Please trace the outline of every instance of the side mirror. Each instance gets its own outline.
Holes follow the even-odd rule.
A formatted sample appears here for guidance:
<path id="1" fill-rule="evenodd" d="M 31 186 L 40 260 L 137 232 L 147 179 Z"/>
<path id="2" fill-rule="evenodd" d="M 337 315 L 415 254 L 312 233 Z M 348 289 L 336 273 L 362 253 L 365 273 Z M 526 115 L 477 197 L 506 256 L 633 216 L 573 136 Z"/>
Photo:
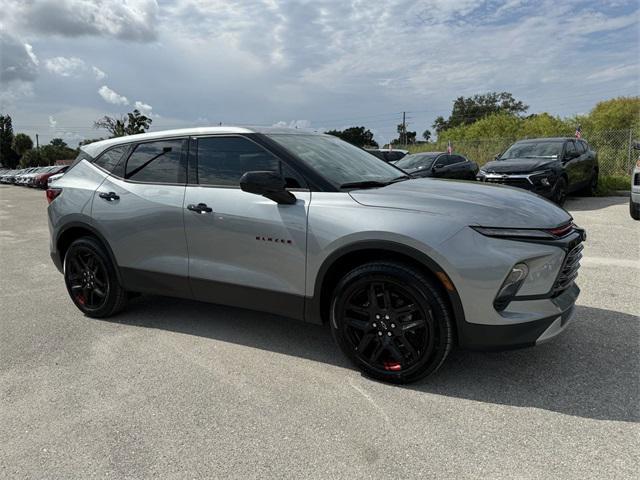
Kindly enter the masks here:
<path id="1" fill-rule="evenodd" d="M 271 171 L 251 171 L 243 174 L 240 180 L 240 186 L 243 191 L 254 194 L 261 195 L 279 204 L 296 204 L 296 198 L 293 194 L 286 190 L 286 182 L 278 173 Z"/>

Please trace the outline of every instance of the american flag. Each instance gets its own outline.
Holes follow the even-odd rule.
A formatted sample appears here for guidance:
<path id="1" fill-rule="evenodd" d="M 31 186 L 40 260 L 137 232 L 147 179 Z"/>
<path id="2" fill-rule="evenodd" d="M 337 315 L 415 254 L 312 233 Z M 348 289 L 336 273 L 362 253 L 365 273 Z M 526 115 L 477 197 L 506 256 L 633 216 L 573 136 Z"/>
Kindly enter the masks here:
<path id="1" fill-rule="evenodd" d="M 447 153 L 450 154 L 452 153 L 452 147 L 451 142 L 449 139 L 447 149 Z"/>
<path id="2" fill-rule="evenodd" d="M 581 127 L 582 126 L 578 125 L 575 132 L 575 138 L 580 139 L 582 135 L 581 131 Z"/>

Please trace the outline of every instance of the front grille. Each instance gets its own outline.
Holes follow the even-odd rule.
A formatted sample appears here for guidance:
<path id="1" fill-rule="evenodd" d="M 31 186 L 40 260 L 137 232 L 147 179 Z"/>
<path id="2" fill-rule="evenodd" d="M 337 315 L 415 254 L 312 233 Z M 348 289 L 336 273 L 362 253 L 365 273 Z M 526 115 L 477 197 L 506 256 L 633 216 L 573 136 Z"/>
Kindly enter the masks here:
<path id="1" fill-rule="evenodd" d="M 531 188 L 532 186 L 530 182 L 525 178 L 512 178 L 506 177 L 508 178 L 488 178 L 485 180 L 489 183 L 496 183 L 511 186 L 523 188 Z"/>
<path id="2" fill-rule="evenodd" d="M 578 270 L 580 266 L 580 261 L 582 257 L 583 244 L 581 242 L 568 253 L 562 268 L 555 282 L 553 290 L 554 294 L 557 294 L 565 290 L 572 285 L 578 275 Z"/>

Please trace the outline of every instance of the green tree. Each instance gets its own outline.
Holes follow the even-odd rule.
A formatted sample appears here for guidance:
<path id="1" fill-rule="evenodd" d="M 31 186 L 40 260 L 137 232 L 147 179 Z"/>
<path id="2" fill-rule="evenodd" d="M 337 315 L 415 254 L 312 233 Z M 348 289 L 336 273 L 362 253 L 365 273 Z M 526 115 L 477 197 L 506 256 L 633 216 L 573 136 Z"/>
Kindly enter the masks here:
<path id="1" fill-rule="evenodd" d="M 140 111 L 136 109 L 135 110 L 120 118 L 105 116 L 94 122 L 94 128 L 100 128 L 105 129 L 111 134 L 111 138 L 142 133 L 149 129 L 152 122 L 152 119 L 140 113 Z"/>
<path id="2" fill-rule="evenodd" d="M 640 96 L 634 97 L 621 97 L 599 102 L 590 112 L 587 116 L 580 116 L 575 119 L 576 124 L 580 123 L 585 131 L 610 130 L 640 129 Z"/>
<path id="3" fill-rule="evenodd" d="M 33 142 L 31 138 L 26 134 L 22 133 L 17 133 L 12 142 L 12 148 L 17 154 L 21 156 L 28 150 L 33 149 Z"/>
<path id="4" fill-rule="evenodd" d="M 22 168 L 32 167 L 41 165 L 42 160 L 38 153 L 35 149 L 31 149 L 24 152 L 20 159 L 19 164 Z"/>
<path id="5" fill-rule="evenodd" d="M 87 139 L 80 141 L 78 145 L 79 147 L 82 146 L 90 144 L 96 142 L 104 140 L 104 138 L 97 138 L 93 139 Z"/>
<path id="6" fill-rule="evenodd" d="M 68 146 L 66 142 L 61 138 L 54 138 L 50 141 L 50 145 L 57 148 L 64 148 Z"/>
<path id="7" fill-rule="evenodd" d="M 324 133 L 336 136 L 347 142 L 360 147 L 378 147 L 378 143 L 374 139 L 374 134 L 363 126 L 357 127 L 350 127 L 342 131 L 336 130 L 331 130 Z"/>
<path id="8" fill-rule="evenodd" d="M 431 137 L 431 131 L 427 129 L 422 133 L 422 136 L 426 142 L 430 142 L 429 141 Z"/>
<path id="9" fill-rule="evenodd" d="M 466 97 L 460 96 L 454 101 L 452 111 L 448 119 L 441 116 L 437 117 L 434 122 L 433 127 L 438 134 L 445 130 L 462 125 L 467 125 L 475 122 L 490 115 L 501 113 L 517 116 L 526 112 L 529 107 L 522 102 L 515 99 L 511 93 L 507 92 L 491 92 L 484 94 L 478 94 L 471 97 Z"/>
<path id="10" fill-rule="evenodd" d="M 417 135 L 417 132 L 413 131 L 408 131 L 406 125 L 401 123 L 397 125 L 398 138 L 391 141 L 391 145 L 406 145 L 415 144 Z"/>
<path id="11" fill-rule="evenodd" d="M 14 137 L 11 117 L 8 115 L 0 115 L 0 165 L 3 165 L 8 168 L 15 168 L 18 162 L 19 156 L 13 149 L 12 146 Z"/>

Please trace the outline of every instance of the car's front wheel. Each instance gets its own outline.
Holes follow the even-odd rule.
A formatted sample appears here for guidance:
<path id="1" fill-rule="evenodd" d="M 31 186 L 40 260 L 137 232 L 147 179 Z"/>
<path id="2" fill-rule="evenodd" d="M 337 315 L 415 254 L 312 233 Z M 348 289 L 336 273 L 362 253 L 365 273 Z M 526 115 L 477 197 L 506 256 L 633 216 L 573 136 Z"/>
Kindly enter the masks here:
<path id="1" fill-rule="evenodd" d="M 418 270 L 404 264 L 393 262 L 371 262 L 355 268 L 343 277 L 335 288 L 331 305 L 331 329 L 336 342 L 349 359 L 365 374 L 380 380 L 396 383 L 411 383 L 436 371 L 448 354 L 452 345 L 452 318 L 444 292 Z"/>
<path id="2" fill-rule="evenodd" d="M 67 290 L 74 304 L 87 316 L 97 318 L 104 318 L 115 314 L 125 306 L 127 299 L 127 292 L 123 289 L 118 280 L 115 268 L 101 243 L 93 237 L 82 237 L 72 242 L 66 252 L 64 262 L 64 274 Z"/>
<path id="3" fill-rule="evenodd" d="M 554 187 L 552 198 L 553 202 L 560 206 L 563 206 L 566 200 L 567 194 L 567 183 L 564 177 L 560 177 L 557 181 Z"/>

